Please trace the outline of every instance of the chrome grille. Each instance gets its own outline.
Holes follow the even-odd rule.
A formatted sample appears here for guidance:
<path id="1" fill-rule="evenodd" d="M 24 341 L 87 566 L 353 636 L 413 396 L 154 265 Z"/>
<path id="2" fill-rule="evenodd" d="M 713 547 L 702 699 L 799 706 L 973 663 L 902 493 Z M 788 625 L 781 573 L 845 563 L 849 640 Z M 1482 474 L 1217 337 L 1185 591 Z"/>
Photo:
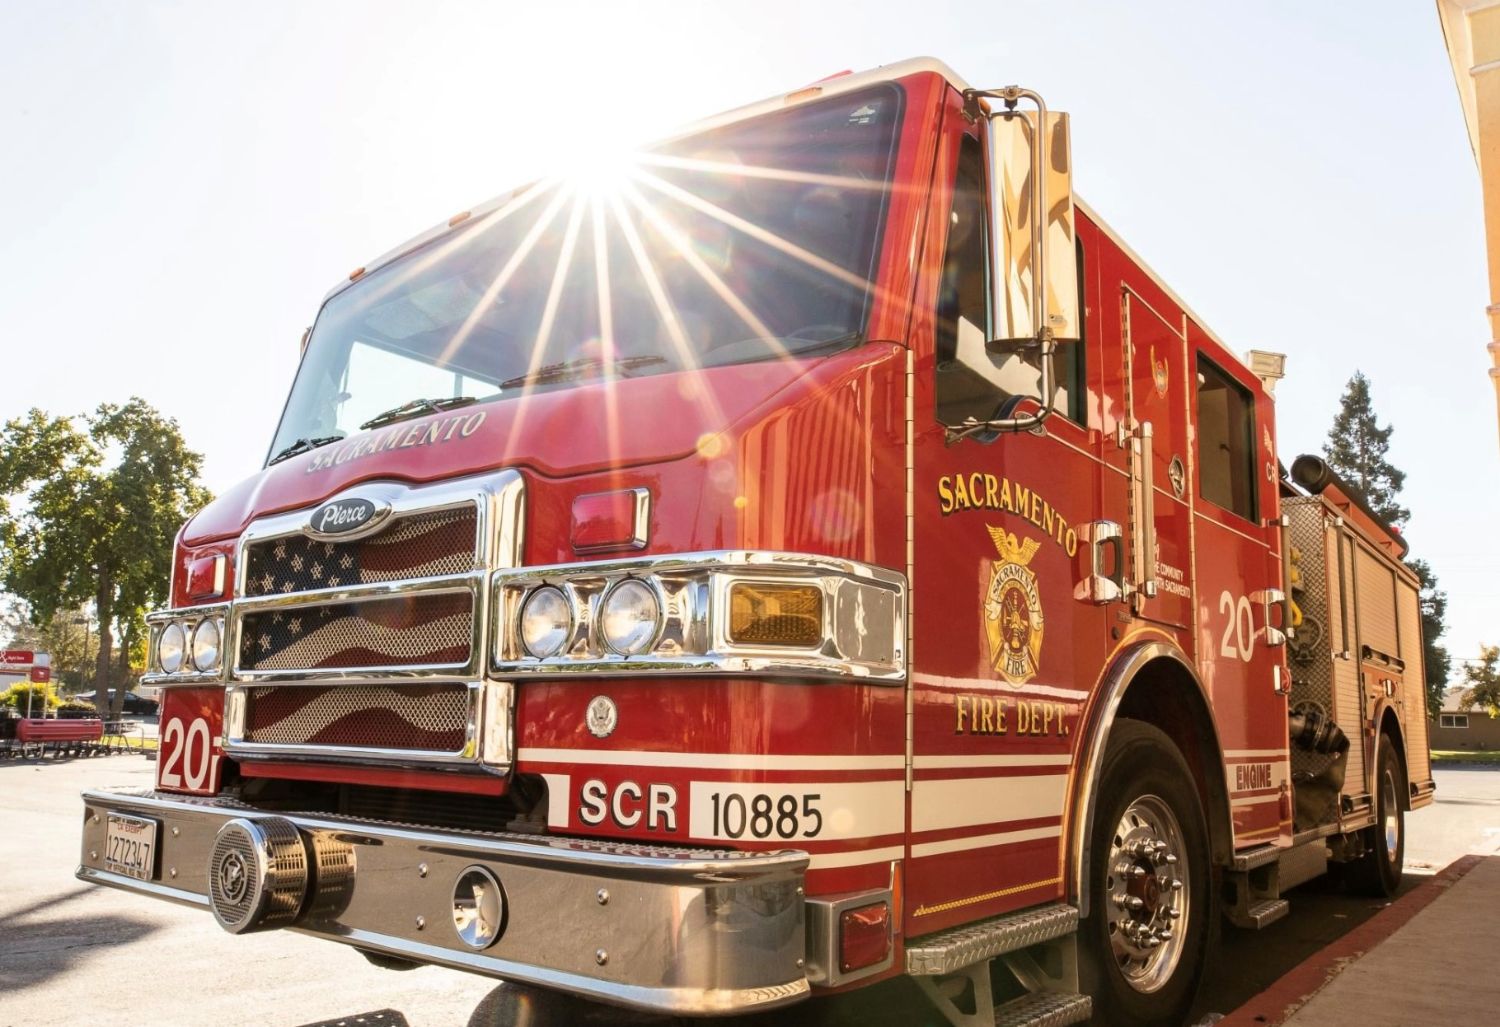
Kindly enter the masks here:
<path id="1" fill-rule="evenodd" d="M 246 670 L 347 669 L 351 668 L 463 665 L 469 661 L 472 648 L 474 603 L 471 592 L 457 593 L 419 593 L 398 597 L 260 611 L 244 614 L 240 638 L 239 667 Z"/>
<path id="2" fill-rule="evenodd" d="M 518 471 L 507 469 L 425 485 L 376 480 L 356 483 L 323 502 L 366 501 L 380 513 L 362 533 L 313 536 L 311 507 L 265 515 L 247 527 L 237 550 L 235 593 L 227 618 L 228 658 L 224 748 L 236 760 L 308 759 L 408 765 L 462 765 L 504 770 L 511 763 L 513 691 L 508 682 L 483 680 L 489 572 L 519 564 L 524 526 L 524 483 Z"/>
<path id="3" fill-rule="evenodd" d="M 375 748 L 456 753 L 464 750 L 469 740 L 472 714 L 469 688 L 461 683 L 377 686 L 269 686 L 248 688 L 244 742 L 269 744 Z"/>
<path id="4" fill-rule="evenodd" d="M 477 510 L 472 505 L 399 517 L 377 535 L 348 542 L 322 542 L 303 535 L 291 535 L 250 543 L 245 552 L 244 596 L 254 597 L 460 573 L 475 569 Z"/>

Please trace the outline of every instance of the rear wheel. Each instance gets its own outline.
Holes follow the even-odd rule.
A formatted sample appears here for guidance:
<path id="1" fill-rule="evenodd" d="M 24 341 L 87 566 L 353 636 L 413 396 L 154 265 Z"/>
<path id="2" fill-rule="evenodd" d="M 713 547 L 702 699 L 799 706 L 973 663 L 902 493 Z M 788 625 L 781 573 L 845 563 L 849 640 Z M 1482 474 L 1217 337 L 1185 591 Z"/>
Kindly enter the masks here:
<path id="1" fill-rule="evenodd" d="M 1394 745 L 1389 735 L 1381 734 L 1379 741 L 1375 787 L 1376 824 L 1367 831 L 1367 849 L 1363 857 L 1349 866 L 1347 878 L 1351 887 L 1359 893 L 1388 898 L 1399 887 L 1404 860 L 1404 812 L 1401 802 L 1401 795 L 1406 786 L 1404 773 Z"/>
<path id="2" fill-rule="evenodd" d="M 1186 762 L 1168 737 L 1154 726 L 1129 720 L 1115 722 L 1100 772 L 1100 794 L 1095 816 L 1086 883 L 1090 894 L 1089 913 L 1079 928 L 1082 983 L 1094 999 L 1097 1022 L 1118 1025 L 1180 1024 L 1185 1020 L 1199 985 L 1212 925 L 1207 834 L 1199 798 Z"/>

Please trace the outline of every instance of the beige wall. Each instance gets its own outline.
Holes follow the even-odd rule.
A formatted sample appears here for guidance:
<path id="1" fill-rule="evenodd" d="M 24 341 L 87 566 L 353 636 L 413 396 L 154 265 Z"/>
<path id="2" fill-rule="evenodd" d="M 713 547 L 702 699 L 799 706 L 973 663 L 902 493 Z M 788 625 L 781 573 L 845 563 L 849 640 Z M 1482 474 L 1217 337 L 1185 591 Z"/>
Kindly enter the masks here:
<path id="1" fill-rule="evenodd" d="M 1491 329 L 1488 347 L 1493 365 L 1489 373 L 1496 389 L 1497 412 L 1500 416 L 1500 3 L 1495 0 L 1437 0 L 1438 10 L 1481 179 L 1483 191 L 1491 299 L 1487 311 Z"/>
<path id="2" fill-rule="evenodd" d="M 1468 711 L 1468 728 L 1442 728 L 1437 720 L 1429 721 L 1430 745 L 1433 750 L 1500 750 L 1500 718 L 1491 718 L 1484 710 Z"/>

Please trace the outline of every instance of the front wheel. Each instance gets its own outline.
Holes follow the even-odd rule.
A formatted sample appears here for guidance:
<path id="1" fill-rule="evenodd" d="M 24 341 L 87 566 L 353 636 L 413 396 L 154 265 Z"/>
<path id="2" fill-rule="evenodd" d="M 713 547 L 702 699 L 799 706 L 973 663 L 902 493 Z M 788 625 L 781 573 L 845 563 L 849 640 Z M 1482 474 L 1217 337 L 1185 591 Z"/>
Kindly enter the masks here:
<path id="1" fill-rule="evenodd" d="M 1116 721 L 1100 770 L 1100 792 L 1088 861 L 1089 913 L 1080 926 L 1081 971 L 1084 985 L 1094 999 L 1097 1022 L 1118 1025 L 1180 1024 L 1185 1020 L 1197 991 L 1211 937 L 1212 920 L 1207 833 L 1199 797 L 1187 764 L 1171 740 L 1158 728 L 1134 720 Z"/>

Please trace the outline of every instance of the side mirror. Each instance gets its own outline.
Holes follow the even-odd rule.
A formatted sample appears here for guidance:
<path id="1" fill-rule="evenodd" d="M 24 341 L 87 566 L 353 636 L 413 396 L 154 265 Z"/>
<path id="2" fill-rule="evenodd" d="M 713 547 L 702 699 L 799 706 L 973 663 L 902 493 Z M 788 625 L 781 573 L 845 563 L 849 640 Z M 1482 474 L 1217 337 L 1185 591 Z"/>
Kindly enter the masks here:
<path id="1" fill-rule="evenodd" d="M 1052 412 L 1055 393 L 1053 355 L 1057 340 L 1081 340 L 1068 115 L 1049 112 L 1036 92 L 1012 85 L 1001 90 L 966 92 L 970 113 L 987 120 L 991 314 L 989 347 L 1002 350 L 1036 349 L 1040 368 L 1040 412 L 987 424 L 993 430 L 1026 430 L 1037 427 Z M 1000 110 L 984 111 L 979 101 L 984 98 L 1001 100 Z M 1036 111 L 1016 111 L 1020 99 L 1032 101 Z"/>
<path id="2" fill-rule="evenodd" d="M 312 327 L 308 326 L 302 334 L 299 345 L 299 354 L 305 354 L 306 349 L 311 335 Z"/>

